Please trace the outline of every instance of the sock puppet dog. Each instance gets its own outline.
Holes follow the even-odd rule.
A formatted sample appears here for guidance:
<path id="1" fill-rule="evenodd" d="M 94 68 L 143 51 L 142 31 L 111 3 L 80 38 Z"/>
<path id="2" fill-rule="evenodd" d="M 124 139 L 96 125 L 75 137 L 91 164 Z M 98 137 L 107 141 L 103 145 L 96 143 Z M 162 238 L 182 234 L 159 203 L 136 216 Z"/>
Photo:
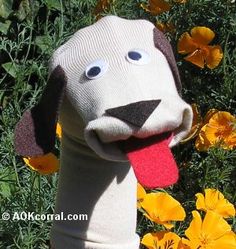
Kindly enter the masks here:
<path id="1" fill-rule="evenodd" d="M 175 183 L 178 178 L 178 170 L 169 148 L 177 144 L 182 138 L 186 136 L 191 126 L 192 114 L 191 107 L 180 98 L 181 85 L 177 67 L 170 44 L 161 32 L 157 30 L 153 24 L 145 20 L 127 20 L 113 16 L 108 16 L 101 19 L 94 24 L 78 31 L 63 45 L 56 50 L 52 57 L 49 80 L 40 100 L 36 106 L 24 113 L 15 130 L 15 148 L 20 155 L 32 157 L 42 155 L 49 152 L 53 149 L 55 140 L 55 129 L 58 116 L 63 130 L 61 147 L 59 183 L 56 201 L 55 213 L 74 214 L 82 213 L 88 215 L 88 221 L 64 220 L 54 220 L 51 232 L 51 244 L 53 249 L 139 249 L 139 236 L 135 233 L 136 227 L 136 194 L 137 180 L 144 186 L 149 188 L 158 187 L 165 187 Z"/>

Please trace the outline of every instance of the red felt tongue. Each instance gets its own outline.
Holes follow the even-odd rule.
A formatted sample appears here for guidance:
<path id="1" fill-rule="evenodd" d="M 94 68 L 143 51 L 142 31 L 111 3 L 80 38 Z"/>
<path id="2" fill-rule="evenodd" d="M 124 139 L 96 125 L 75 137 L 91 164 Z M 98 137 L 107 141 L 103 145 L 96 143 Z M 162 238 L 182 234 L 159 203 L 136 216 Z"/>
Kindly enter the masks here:
<path id="1" fill-rule="evenodd" d="M 178 179 L 178 169 L 173 156 L 168 146 L 172 137 L 172 133 L 164 133 L 160 135 L 154 136 L 149 138 L 141 139 L 133 137 L 127 140 L 122 146 L 125 151 L 130 162 L 133 168 L 135 174 L 140 184 L 145 187 L 149 188 L 166 187 L 175 183 Z"/>

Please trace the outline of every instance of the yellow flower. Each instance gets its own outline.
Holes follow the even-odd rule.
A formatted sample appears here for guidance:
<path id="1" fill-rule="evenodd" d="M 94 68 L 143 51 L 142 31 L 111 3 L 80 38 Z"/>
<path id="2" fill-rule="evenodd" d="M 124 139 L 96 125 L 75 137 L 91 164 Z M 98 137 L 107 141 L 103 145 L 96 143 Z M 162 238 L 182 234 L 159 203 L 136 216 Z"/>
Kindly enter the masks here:
<path id="1" fill-rule="evenodd" d="M 146 191 L 145 190 L 142 186 L 142 185 L 138 183 L 137 186 L 137 206 L 140 210 L 141 206 L 141 204 L 143 201 L 146 195 Z"/>
<path id="2" fill-rule="evenodd" d="M 216 113 L 219 111 L 215 109 L 210 109 L 206 114 L 204 118 L 202 118 L 201 114 L 200 114 L 198 105 L 195 103 L 194 103 L 192 104 L 191 105 L 193 113 L 193 116 L 192 125 L 191 129 L 189 133 L 181 142 L 182 143 L 184 143 L 194 138 L 199 135 L 200 132 L 202 127 L 209 122 L 210 118 Z"/>
<path id="3" fill-rule="evenodd" d="M 41 174 L 50 174 L 55 172 L 58 171 L 59 167 L 59 161 L 55 155 L 51 153 L 49 153 L 42 156 L 34 157 L 23 158 L 24 161 L 26 165 L 28 165 L 32 170 L 36 171 Z"/>
<path id="4" fill-rule="evenodd" d="M 59 139 L 61 139 L 62 135 L 62 129 L 60 124 L 58 122 L 56 128 L 56 133 Z"/>
<path id="5" fill-rule="evenodd" d="M 209 122 L 206 127 L 206 138 L 212 143 L 223 142 L 223 146 L 227 149 L 233 148 L 236 144 L 236 128 L 235 126 L 236 122 L 236 118 L 233 116 L 228 112 L 219 112 L 214 115 L 213 115 L 209 121 Z"/>
<path id="6" fill-rule="evenodd" d="M 213 46 L 207 45 L 214 39 L 215 35 L 214 32 L 210 29 L 206 27 L 195 27 L 191 29 L 190 34 L 187 32 L 183 33 L 180 38 L 178 42 L 178 52 L 182 54 L 189 54 L 184 59 L 202 68 L 206 65 L 208 68 L 212 69 L 218 66 L 223 57 L 223 53 L 221 47 L 217 45 Z"/>
<path id="7" fill-rule="evenodd" d="M 203 221 L 200 215 L 197 211 L 192 211 L 193 219 L 189 226 L 185 232 L 185 234 L 188 239 L 182 239 L 182 241 L 192 249 L 236 249 L 236 241 L 234 237 L 235 236 L 231 229 L 230 225 L 218 214 L 211 211 L 207 212 Z"/>
<path id="8" fill-rule="evenodd" d="M 218 112 L 219 112 L 219 110 L 212 108 L 214 109 L 210 109 L 206 114 L 203 121 L 203 125 L 207 124 L 212 117 L 212 116 Z"/>
<path id="9" fill-rule="evenodd" d="M 182 239 L 179 243 L 178 249 L 193 249 L 191 248 L 187 245 L 183 243 L 183 241 Z"/>
<path id="10" fill-rule="evenodd" d="M 144 4 L 139 5 L 146 11 L 149 12 L 153 15 L 157 15 L 170 10 L 171 6 L 170 4 L 163 0 L 149 0 L 149 2 L 148 6 Z"/>
<path id="11" fill-rule="evenodd" d="M 197 199 L 196 203 L 196 207 L 198 210 L 202 210 L 206 211 L 210 210 L 217 213 L 222 216 L 222 217 L 227 218 L 234 216 L 235 216 L 235 209 L 233 205 L 226 199 L 225 199 L 223 194 L 219 191 L 215 189 L 205 189 L 205 196 L 201 193 L 197 193 L 196 195 Z"/>
<path id="12" fill-rule="evenodd" d="M 142 203 L 141 201 L 141 207 L 146 211 L 145 216 L 152 221 L 162 225 L 168 229 L 172 229 L 173 225 L 170 221 L 180 221 L 184 220 L 186 215 L 184 210 L 180 203 L 168 194 L 166 193 L 159 192 L 157 193 L 152 193 L 146 194 L 145 198 L 144 199 Z"/>
<path id="13" fill-rule="evenodd" d="M 209 149 L 209 148 L 213 146 L 212 145 L 207 139 L 205 133 L 206 129 L 206 125 L 204 125 L 201 129 L 199 134 L 195 142 L 195 146 L 197 150 L 201 151 L 205 151 Z"/>
<path id="14" fill-rule="evenodd" d="M 160 231 L 162 232 L 153 233 L 149 233 L 145 234 L 141 241 L 141 244 L 145 245 L 148 249 L 169 249 L 167 248 L 176 249 L 183 249 L 180 246 L 181 238 L 176 234 L 172 232 Z"/>
<path id="15" fill-rule="evenodd" d="M 196 148 L 201 151 L 209 149 L 211 147 L 218 145 L 225 149 L 233 149 L 236 145 L 236 118 L 233 116 L 228 112 L 218 111 L 220 112 L 215 113 L 209 120 L 209 122 L 202 127 L 198 137 L 195 144 Z"/>

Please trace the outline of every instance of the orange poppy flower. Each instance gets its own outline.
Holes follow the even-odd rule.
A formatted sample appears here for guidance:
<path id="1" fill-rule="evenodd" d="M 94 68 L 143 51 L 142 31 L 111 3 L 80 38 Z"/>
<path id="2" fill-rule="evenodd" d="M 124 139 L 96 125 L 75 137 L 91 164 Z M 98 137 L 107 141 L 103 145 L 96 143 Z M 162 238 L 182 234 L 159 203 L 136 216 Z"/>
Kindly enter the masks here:
<path id="1" fill-rule="evenodd" d="M 212 69 L 218 66 L 223 57 L 223 53 L 221 47 L 217 45 L 212 46 L 208 45 L 214 38 L 215 37 L 215 33 L 210 29 L 206 27 L 195 27 L 191 29 L 190 34 L 187 32 L 183 33 L 180 38 L 178 42 L 178 52 L 182 54 L 189 54 L 184 59 L 188 61 L 201 68 L 204 68 L 205 64 L 208 68 Z"/>
<path id="2" fill-rule="evenodd" d="M 202 118 L 198 109 L 198 108 L 197 104 L 194 103 L 192 104 L 191 105 L 193 113 L 193 117 L 191 130 L 190 131 L 187 136 L 183 139 L 182 139 L 181 143 L 184 143 L 192 139 L 197 136 L 201 128 L 202 124 Z"/>
<path id="3" fill-rule="evenodd" d="M 181 142 L 182 143 L 184 143 L 194 138 L 199 135 L 199 133 L 202 127 L 209 122 L 210 118 L 216 113 L 219 111 L 215 109 L 210 109 L 206 114 L 204 118 L 202 118 L 201 114 L 200 114 L 198 105 L 195 103 L 194 103 L 192 104 L 191 105 L 193 113 L 193 116 L 192 125 L 191 129 L 189 133 Z"/>
<path id="4" fill-rule="evenodd" d="M 56 135 L 57 135 L 60 140 L 62 136 L 62 129 L 60 124 L 58 123 L 57 122 L 56 131 Z"/>
<path id="5" fill-rule="evenodd" d="M 182 221 L 184 220 L 186 215 L 184 209 L 178 201 L 173 198 L 173 197 L 166 193 L 160 192 L 156 192 L 158 193 L 152 193 L 146 194 L 145 198 L 144 199 L 141 203 L 141 207 L 146 211 L 145 216 L 152 221 L 162 225 L 168 229 L 171 229 L 174 225 L 170 222 L 173 221 Z"/>
<path id="6" fill-rule="evenodd" d="M 217 145 L 225 149 L 233 149 L 236 145 L 236 118 L 233 116 L 228 112 L 226 112 L 220 111 L 216 113 L 210 118 L 208 123 L 202 127 L 198 137 L 195 143 L 196 148 L 200 151 L 206 150 L 210 148 Z"/>
<path id="7" fill-rule="evenodd" d="M 145 245 L 148 249 L 164 249 L 168 248 L 175 249 L 184 249 L 184 247 L 180 244 L 181 242 L 181 238 L 176 234 L 172 232 L 162 231 L 161 232 L 151 233 L 149 233 L 145 234 L 141 241 L 141 244 Z"/>
<path id="8" fill-rule="evenodd" d="M 137 206 L 140 210 L 141 206 L 141 204 L 143 201 L 146 195 L 146 191 L 145 190 L 142 186 L 142 185 L 138 183 L 137 186 Z"/>
<path id="9" fill-rule="evenodd" d="M 221 216 L 214 212 L 210 211 L 207 212 L 203 220 L 200 215 L 197 211 L 192 211 L 193 219 L 189 226 L 185 232 L 188 239 L 182 239 L 183 243 L 189 246 L 193 249 L 203 248 L 206 249 L 236 249 L 236 242 L 234 233 L 231 230 L 230 226 Z"/>
<path id="10" fill-rule="evenodd" d="M 212 116 L 218 112 L 219 112 L 219 110 L 212 108 L 214 109 L 210 109 L 206 114 L 203 120 L 203 125 L 207 124 L 208 122 L 209 124 L 209 120 L 213 117 Z"/>
<path id="11" fill-rule="evenodd" d="M 207 211 L 210 210 L 217 213 L 222 216 L 222 217 L 227 218 L 234 216 L 235 216 L 235 210 L 234 205 L 230 203 L 227 199 L 225 199 L 223 194 L 219 191 L 215 189 L 205 189 L 205 196 L 201 193 L 197 193 L 196 195 L 197 199 L 196 204 L 196 208 L 199 210 Z"/>
<path id="12" fill-rule="evenodd" d="M 153 15 L 158 15 L 162 13 L 170 10 L 171 6 L 169 3 L 163 0 L 149 0 L 149 1 L 148 5 L 142 3 L 140 6 L 146 11 L 149 12 Z"/>
<path id="13" fill-rule="evenodd" d="M 32 170 L 36 171 L 41 174 L 49 174 L 57 172 L 59 168 L 59 161 L 56 156 L 52 153 L 49 153 L 42 156 L 34 157 L 23 158 L 24 161 L 26 165 L 28 165 Z"/>
<path id="14" fill-rule="evenodd" d="M 209 149 L 209 148 L 213 146 L 212 145 L 208 139 L 206 137 L 206 133 L 205 135 L 206 129 L 206 125 L 204 125 L 201 129 L 195 142 L 195 146 L 198 151 L 205 151 Z"/>
<path id="15" fill-rule="evenodd" d="M 183 243 L 183 238 L 179 243 L 178 249 L 193 249 L 191 248 L 187 245 Z"/>

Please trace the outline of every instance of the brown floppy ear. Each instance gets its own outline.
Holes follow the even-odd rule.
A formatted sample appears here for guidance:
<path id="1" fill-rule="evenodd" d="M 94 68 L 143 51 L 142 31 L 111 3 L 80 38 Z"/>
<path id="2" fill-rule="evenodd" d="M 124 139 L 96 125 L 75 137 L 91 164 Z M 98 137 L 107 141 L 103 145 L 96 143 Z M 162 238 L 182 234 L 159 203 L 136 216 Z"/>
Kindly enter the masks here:
<path id="1" fill-rule="evenodd" d="M 153 31 L 154 39 L 154 43 L 156 47 L 157 48 L 164 54 L 168 62 L 173 74 L 178 92 L 181 93 L 182 87 L 179 73 L 176 62 L 173 52 L 172 48 L 169 42 L 163 33 L 156 28 L 154 28 Z"/>
<path id="2" fill-rule="evenodd" d="M 21 119 L 17 124 L 15 129 L 14 140 L 15 149 L 18 154 L 22 156 L 26 156 L 30 157 L 37 156 L 45 154 L 49 152 L 54 148 L 56 133 L 56 125 L 60 106 L 63 99 L 64 94 L 67 81 L 65 73 L 61 66 L 59 64 L 52 72 L 39 102 L 36 106 L 31 109 L 26 111 L 23 115 Z"/>

